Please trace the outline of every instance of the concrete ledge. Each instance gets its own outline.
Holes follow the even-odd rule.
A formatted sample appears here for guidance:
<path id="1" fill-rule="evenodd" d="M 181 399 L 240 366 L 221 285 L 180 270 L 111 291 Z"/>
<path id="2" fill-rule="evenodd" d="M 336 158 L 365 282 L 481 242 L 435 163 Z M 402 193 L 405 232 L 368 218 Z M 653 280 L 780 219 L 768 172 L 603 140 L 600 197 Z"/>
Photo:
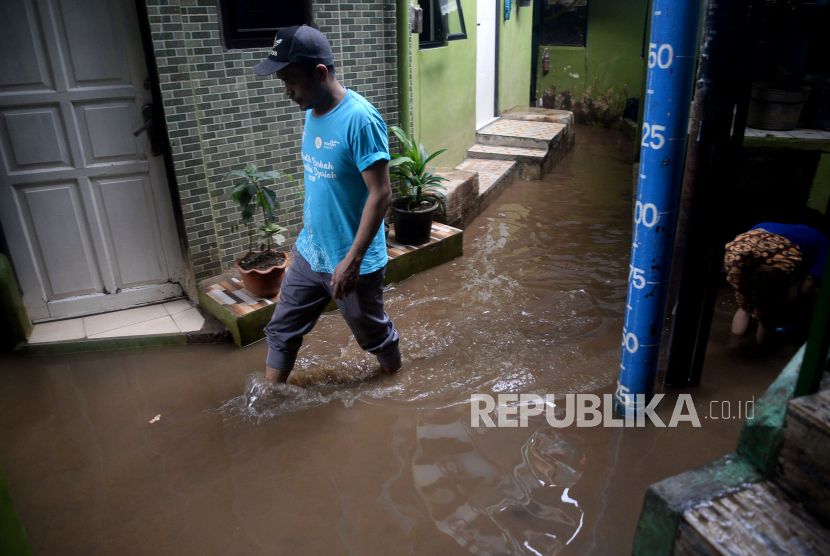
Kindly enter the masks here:
<path id="1" fill-rule="evenodd" d="M 790 400 L 783 430 L 781 448 L 778 459 L 778 482 L 785 491 L 801 502 L 824 520 L 830 523 L 830 391 L 825 390 L 812 395 Z"/>
<path id="2" fill-rule="evenodd" d="M 764 477 L 749 463 L 735 454 L 730 454 L 693 470 L 652 485 L 646 494 L 635 538 L 633 552 L 634 556 L 668 556 L 672 554 L 675 540 L 684 514 L 700 505 L 741 489 L 747 485 L 761 481 Z"/>
<path id="3" fill-rule="evenodd" d="M 10 263 L 5 255 L 0 254 L 0 352 L 9 352 L 15 350 L 23 344 L 32 332 L 33 327 L 30 321 Z"/>
<path id="4" fill-rule="evenodd" d="M 152 336 L 140 336 L 59 342 L 35 344 L 28 344 L 21 348 L 21 353 L 28 355 L 53 355 L 126 349 L 135 348 L 154 347 L 172 345 L 184 345 L 188 343 L 188 333 L 173 334 Z"/>
<path id="5" fill-rule="evenodd" d="M 747 421 L 743 428 L 738 442 L 737 453 L 754 465 L 763 473 L 770 476 L 774 473 L 780 446 L 780 438 L 785 419 L 787 404 L 793 393 L 803 359 L 806 345 L 801 348 L 755 405 L 755 418 Z"/>
<path id="6" fill-rule="evenodd" d="M 473 210 L 479 193 L 479 177 L 477 172 L 443 167 L 437 167 L 435 174 L 445 178 L 449 181 L 440 183 L 445 187 L 444 194 L 445 198 L 444 207 L 444 213 L 436 213 L 435 220 L 453 227 L 458 227 L 460 223 L 464 221 L 466 215 Z"/>

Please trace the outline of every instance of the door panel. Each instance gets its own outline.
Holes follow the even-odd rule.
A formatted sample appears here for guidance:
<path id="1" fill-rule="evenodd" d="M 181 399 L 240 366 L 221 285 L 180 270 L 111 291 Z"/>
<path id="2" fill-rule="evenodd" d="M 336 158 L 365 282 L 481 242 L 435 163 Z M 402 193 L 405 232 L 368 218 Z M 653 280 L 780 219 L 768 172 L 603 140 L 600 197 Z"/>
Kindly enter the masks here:
<path id="1" fill-rule="evenodd" d="M 180 296 L 184 266 L 162 157 L 151 155 L 146 133 L 136 138 L 132 133 L 143 124 L 142 106 L 151 102 L 151 93 L 144 86 L 147 75 L 134 0 L 0 0 L 0 15 L 13 32 L 0 35 L 0 45 L 13 55 L 0 57 L 0 155 L 3 161 L 0 177 L 0 217 L 30 316 L 35 321 L 105 311 Z"/>
<path id="2" fill-rule="evenodd" d="M 101 195 L 106 212 L 107 228 L 111 246 L 116 259 L 119 274 L 116 278 L 119 288 L 135 286 L 162 280 L 166 277 L 160 262 L 164 259 L 159 237 L 158 227 L 153 225 L 155 221 L 154 210 L 148 177 L 144 175 L 100 182 Z"/>
<path id="3" fill-rule="evenodd" d="M 0 36 L 0 51 L 6 59 L 3 63 L 3 70 L 0 74 L 0 91 L 7 91 L 24 88 L 35 90 L 54 90 L 48 59 L 44 54 L 47 50 L 44 43 L 38 16 L 32 1 L 1 1 L 0 6 L 0 20 L 6 23 Z"/>
<path id="4" fill-rule="evenodd" d="M 128 161 L 145 157 L 140 140 L 131 133 L 142 124 L 136 117 L 133 100 L 126 100 L 117 102 L 75 105 L 86 165 L 109 163 L 121 160 Z"/>
<path id="5" fill-rule="evenodd" d="M 31 255 L 36 262 L 47 296 L 56 299 L 92 293 L 100 289 L 101 282 L 96 275 L 97 264 L 94 259 L 76 182 L 24 189 L 22 193 L 25 209 L 23 213 L 26 227 L 34 232 Z"/>
<path id="6" fill-rule="evenodd" d="M 129 82 L 128 65 L 122 44 L 114 30 L 120 26 L 114 21 L 113 4 L 108 0 L 61 0 L 59 8 L 61 26 L 59 28 L 62 45 L 68 50 L 71 63 L 65 67 L 71 88 L 100 85 L 109 82 Z"/>
<path id="7" fill-rule="evenodd" d="M 63 167 L 67 168 L 71 167 L 68 143 L 62 122 L 59 106 L 42 105 L 36 108 L 11 109 L 2 111 L 2 137 L 4 160 L 7 172 L 12 173 Z"/>
<path id="8" fill-rule="evenodd" d="M 495 34 L 497 21 L 495 16 L 496 0 L 477 0 L 477 47 L 476 82 L 476 125 L 477 129 L 493 119 L 495 115 L 495 49 L 496 45 Z"/>

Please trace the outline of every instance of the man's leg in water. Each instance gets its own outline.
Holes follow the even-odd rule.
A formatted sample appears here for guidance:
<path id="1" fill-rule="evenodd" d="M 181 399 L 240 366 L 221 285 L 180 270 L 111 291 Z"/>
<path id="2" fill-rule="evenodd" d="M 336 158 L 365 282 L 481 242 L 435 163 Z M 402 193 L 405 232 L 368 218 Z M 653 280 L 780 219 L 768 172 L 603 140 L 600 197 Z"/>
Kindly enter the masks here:
<path id="1" fill-rule="evenodd" d="M 376 356 L 383 370 L 388 373 L 396 372 L 401 366 L 401 356 L 399 348 L 399 336 L 383 305 L 383 283 L 385 272 L 385 267 L 372 273 L 360 275 L 356 291 L 337 303 L 342 315 L 346 321 L 361 348 Z"/>
<path id="2" fill-rule="evenodd" d="M 303 336 L 311 331 L 331 298 L 330 294 L 320 274 L 313 271 L 308 263 L 295 248 L 292 252 L 292 263 L 287 271 L 281 287 L 280 298 L 270 322 L 264 329 L 269 347 L 266 363 L 265 378 L 273 382 L 286 382 L 295 363 L 297 354 L 303 342 Z"/>

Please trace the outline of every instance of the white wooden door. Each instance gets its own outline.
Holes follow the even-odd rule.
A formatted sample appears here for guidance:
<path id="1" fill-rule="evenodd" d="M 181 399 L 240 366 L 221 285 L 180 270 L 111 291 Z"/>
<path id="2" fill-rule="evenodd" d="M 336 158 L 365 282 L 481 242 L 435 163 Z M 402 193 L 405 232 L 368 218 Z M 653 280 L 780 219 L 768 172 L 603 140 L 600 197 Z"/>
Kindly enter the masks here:
<path id="1" fill-rule="evenodd" d="M 0 151 L 0 218 L 30 317 L 34 321 L 107 311 L 181 295 L 184 266 L 162 156 L 152 156 L 147 134 L 132 135 L 143 123 L 142 106 L 152 102 L 134 0 L 0 0 L 0 20 L 4 23 L 0 38 Z"/>
<path id="2" fill-rule="evenodd" d="M 478 129 L 495 118 L 495 81 L 496 77 L 495 64 L 496 34 L 496 0 L 477 0 L 477 56 L 476 79 L 476 129 Z"/>

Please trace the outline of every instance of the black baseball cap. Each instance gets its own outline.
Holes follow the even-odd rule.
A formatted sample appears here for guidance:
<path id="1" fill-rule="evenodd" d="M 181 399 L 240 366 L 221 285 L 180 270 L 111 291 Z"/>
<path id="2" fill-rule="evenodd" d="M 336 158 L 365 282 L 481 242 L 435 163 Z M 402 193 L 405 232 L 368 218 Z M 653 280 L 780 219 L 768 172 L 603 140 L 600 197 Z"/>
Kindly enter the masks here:
<path id="1" fill-rule="evenodd" d="M 317 65 L 322 64 L 328 66 L 333 65 L 333 55 L 329 43 L 323 34 L 318 30 L 306 25 L 288 27 L 280 30 L 276 35 L 274 45 L 267 58 L 252 68 L 253 73 L 260 75 L 270 75 L 280 70 L 291 63 L 310 64 Z"/>

